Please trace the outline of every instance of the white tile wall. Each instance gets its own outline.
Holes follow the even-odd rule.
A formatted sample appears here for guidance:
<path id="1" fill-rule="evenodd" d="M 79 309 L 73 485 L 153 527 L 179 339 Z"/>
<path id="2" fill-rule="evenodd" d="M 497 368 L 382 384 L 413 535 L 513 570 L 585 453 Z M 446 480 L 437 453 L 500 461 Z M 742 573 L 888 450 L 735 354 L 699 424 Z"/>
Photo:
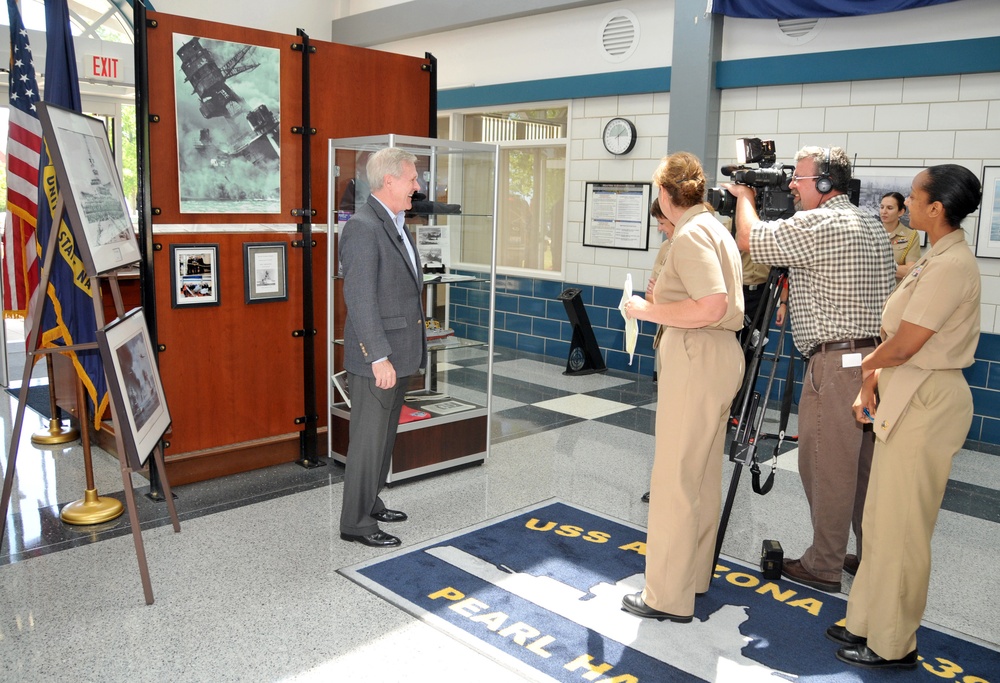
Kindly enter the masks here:
<path id="1" fill-rule="evenodd" d="M 928 126 L 928 130 L 959 130 L 964 129 L 981 130 L 987 128 L 987 122 L 990 102 L 983 100 L 974 101 L 937 103 L 930 104 Z"/>
<path id="2" fill-rule="evenodd" d="M 961 80 L 961 76 L 954 75 L 950 76 L 911 78 L 904 79 L 902 102 L 932 102 L 953 101 L 958 99 Z"/>
<path id="3" fill-rule="evenodd" d="M 827 108 L 825 120 L 825 131 L 874 131 L 875 105 L 868 106 L 836 106 Z"/>
<path id="4" fill-rule="evenodd" d="M 882 105 L 876 107 L 875 112 L 874 131 L 893 131 L 916 130 L 923 131 L 928 129 L 928 118 L 929 104 Z"/>
<path id="5" fill-rule="evenodd" d="M 752 134 L 775 140 L 780 160 L 789 161 L 802 145 L 842 145 L 860 165 L 923 166 L 938 163 L 960 163 L 981 176 L 983 165 L 1000 166 L 1000 73 L 749 88 L 723 91 L 721 99 L 719 153 L 720 163 L 731 163 L 735 138 Z M 631 273 L 638 289 L 647 277 L 660 239 L 651 227 L 649 252 L 594 249 L 582 245 L 584 181 L 627 180 L 646 182 L 666 150 L 670 93 L 660 93 L 650 96 L 627 96 L 577 100 L 572 109 L 570 156 L 571 181 L 569 197 L 565 277 L 568 281 L 603 286 L 619 287 L 626 271 Z M 605 152 L 599 138 L 607 119 L 618 114 L 638 122 L 640 142 L 626 160 L 615 160 Z M 982 330 L 1000 334 L 1000 259 L 978 259 L 983 283 Z M 970 243 L 974 243 L 978 220 L 972 215 L 963 225 Z"/>

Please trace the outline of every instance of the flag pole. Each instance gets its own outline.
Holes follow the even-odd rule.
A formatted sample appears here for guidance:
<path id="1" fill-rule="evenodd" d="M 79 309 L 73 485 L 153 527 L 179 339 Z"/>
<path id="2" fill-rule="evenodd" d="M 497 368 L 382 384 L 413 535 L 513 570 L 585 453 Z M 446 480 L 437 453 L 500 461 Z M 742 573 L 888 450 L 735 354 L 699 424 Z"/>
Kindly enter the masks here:
<path id="1" fill-rule="evenodd" d="M 77 374 L 75 376 L 77 411 L 81 432 L 86 480 L 84 498 L 65 505 L 59 515 L 63 522 L 74 525 L 94 525 L 115 519 L 123 514 L 124 506 L 119 500 L 109 497 L 100 497 L 95 485 L 90 440 L 88 406 L 82 382 Z"/>
<path id="2" fill-rule="evenodd" d="M 48 430 L 40 430 L 31 435 L 31 444 L 38 446 L 48 446 L 64 444 L 80 438 L 80 431 L 71 424 L 63 424 L 60 408 L 57 406 L 55 388 L 52 356 L 46 353 L 46 367 L 48 383 L 50 412 L 49 425 Z"/>

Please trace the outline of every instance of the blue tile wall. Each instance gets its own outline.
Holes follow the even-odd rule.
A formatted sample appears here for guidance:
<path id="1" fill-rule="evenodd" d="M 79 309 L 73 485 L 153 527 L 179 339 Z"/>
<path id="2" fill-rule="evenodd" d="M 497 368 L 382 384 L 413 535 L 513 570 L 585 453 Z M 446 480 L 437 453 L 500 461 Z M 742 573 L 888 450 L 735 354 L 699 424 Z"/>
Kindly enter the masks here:
<path id="1" fill-rule="evenodd" d="M 618 310 L 621 289 L 531 278 L 500 276 L 496 283 L 495 345 L 540 354 L 564 361 L 568 356 L 573 330 L 568 322 L 564 303 L 558 297 L 567 289 L 578 289 L 606 364 L 610 368 L 652 376 L 655 365 L 652 344 L 655 326 L 641 322 L 634 361 L 630 366 L 624 348 L 624 322 Z M 1000 445 L 1000 335 L 982 333 L 980 339 L 974 365 L 964 371 L 973 393 L 975 417 L 967 439 L 973 444 Z M 458 335 L 485 341 L 488 333 L 486 323 L 489 318 L 489 283 L 453 283 L 450 294 L 451 324 Z M 771 402 L 780 401 L 784 390 L 789 352 L 795 349 L 790 332 L 786 332 L 782 356 L 779 360 L 770 397 Z M 793 393 L 796 405 L 800 396 L 804 362 L 796 357 Z M 772 363 L 762 362 L 756 389 L 764 393 Z M 773 353 L 777 340 L 777 331 L 773 330 L 766 350 Z M 471 271 L 466 274 L 482 275 Z"/>

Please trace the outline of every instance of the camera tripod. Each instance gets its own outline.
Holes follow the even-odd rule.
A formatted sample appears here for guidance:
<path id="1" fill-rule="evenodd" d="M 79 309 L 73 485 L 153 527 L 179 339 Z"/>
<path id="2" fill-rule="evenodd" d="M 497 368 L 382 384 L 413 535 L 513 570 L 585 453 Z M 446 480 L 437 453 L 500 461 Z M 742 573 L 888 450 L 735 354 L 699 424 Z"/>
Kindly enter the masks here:
<path id="1" fill-rule="evenodd" d="M 730 446 L 730 460 L 735 464 L 717 535 L 714 563 L 718 561 L 743 467 L 750 466 L 753 490 L 760 495 L 766 495 L 773 485 L 779 449 L 785 441 L 797 441 L 798 436 L 789 436 L 785 432 L 791 407 L 794 379 L 794 352 L 790 354 L 781 408 L 778 434 L 761 433 L 768 398 L 771 393 L 783 347 L 788 319 L 787 314 L 779 328 L 777 344 L 773 355 L 765 356 L 764 352 L 768 339 L 769 326 L 787 281 L 787 269 L 771 268 L 765 287 L 765 292 L 756 311 L 743 347 L 747 362 L 743 383 L 734 400 L 731 415 L 731 424 L 735 425 L 735 434 Z M 771 471 L 765 482 L 760 483 L 760 470 L 757 453 L 760 442 L 767 439 L 776 439 L 771 461 Z M 755 389 L 760 372 L 761 363 L 766 360 L 772 363 L 763 397 Z"/>

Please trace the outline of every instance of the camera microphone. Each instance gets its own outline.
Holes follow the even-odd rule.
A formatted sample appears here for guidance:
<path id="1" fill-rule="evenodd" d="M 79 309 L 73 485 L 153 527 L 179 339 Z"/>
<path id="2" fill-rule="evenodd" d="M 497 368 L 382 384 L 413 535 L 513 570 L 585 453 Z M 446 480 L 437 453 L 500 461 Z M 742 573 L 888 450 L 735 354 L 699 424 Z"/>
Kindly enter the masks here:
<path id="1" fill-rule="evenodd" d="M 732 177 L 734 171 L 740 168 L 739 166 L 728 165 L 721 167 L 721 171 L 724 175 Z"/>

